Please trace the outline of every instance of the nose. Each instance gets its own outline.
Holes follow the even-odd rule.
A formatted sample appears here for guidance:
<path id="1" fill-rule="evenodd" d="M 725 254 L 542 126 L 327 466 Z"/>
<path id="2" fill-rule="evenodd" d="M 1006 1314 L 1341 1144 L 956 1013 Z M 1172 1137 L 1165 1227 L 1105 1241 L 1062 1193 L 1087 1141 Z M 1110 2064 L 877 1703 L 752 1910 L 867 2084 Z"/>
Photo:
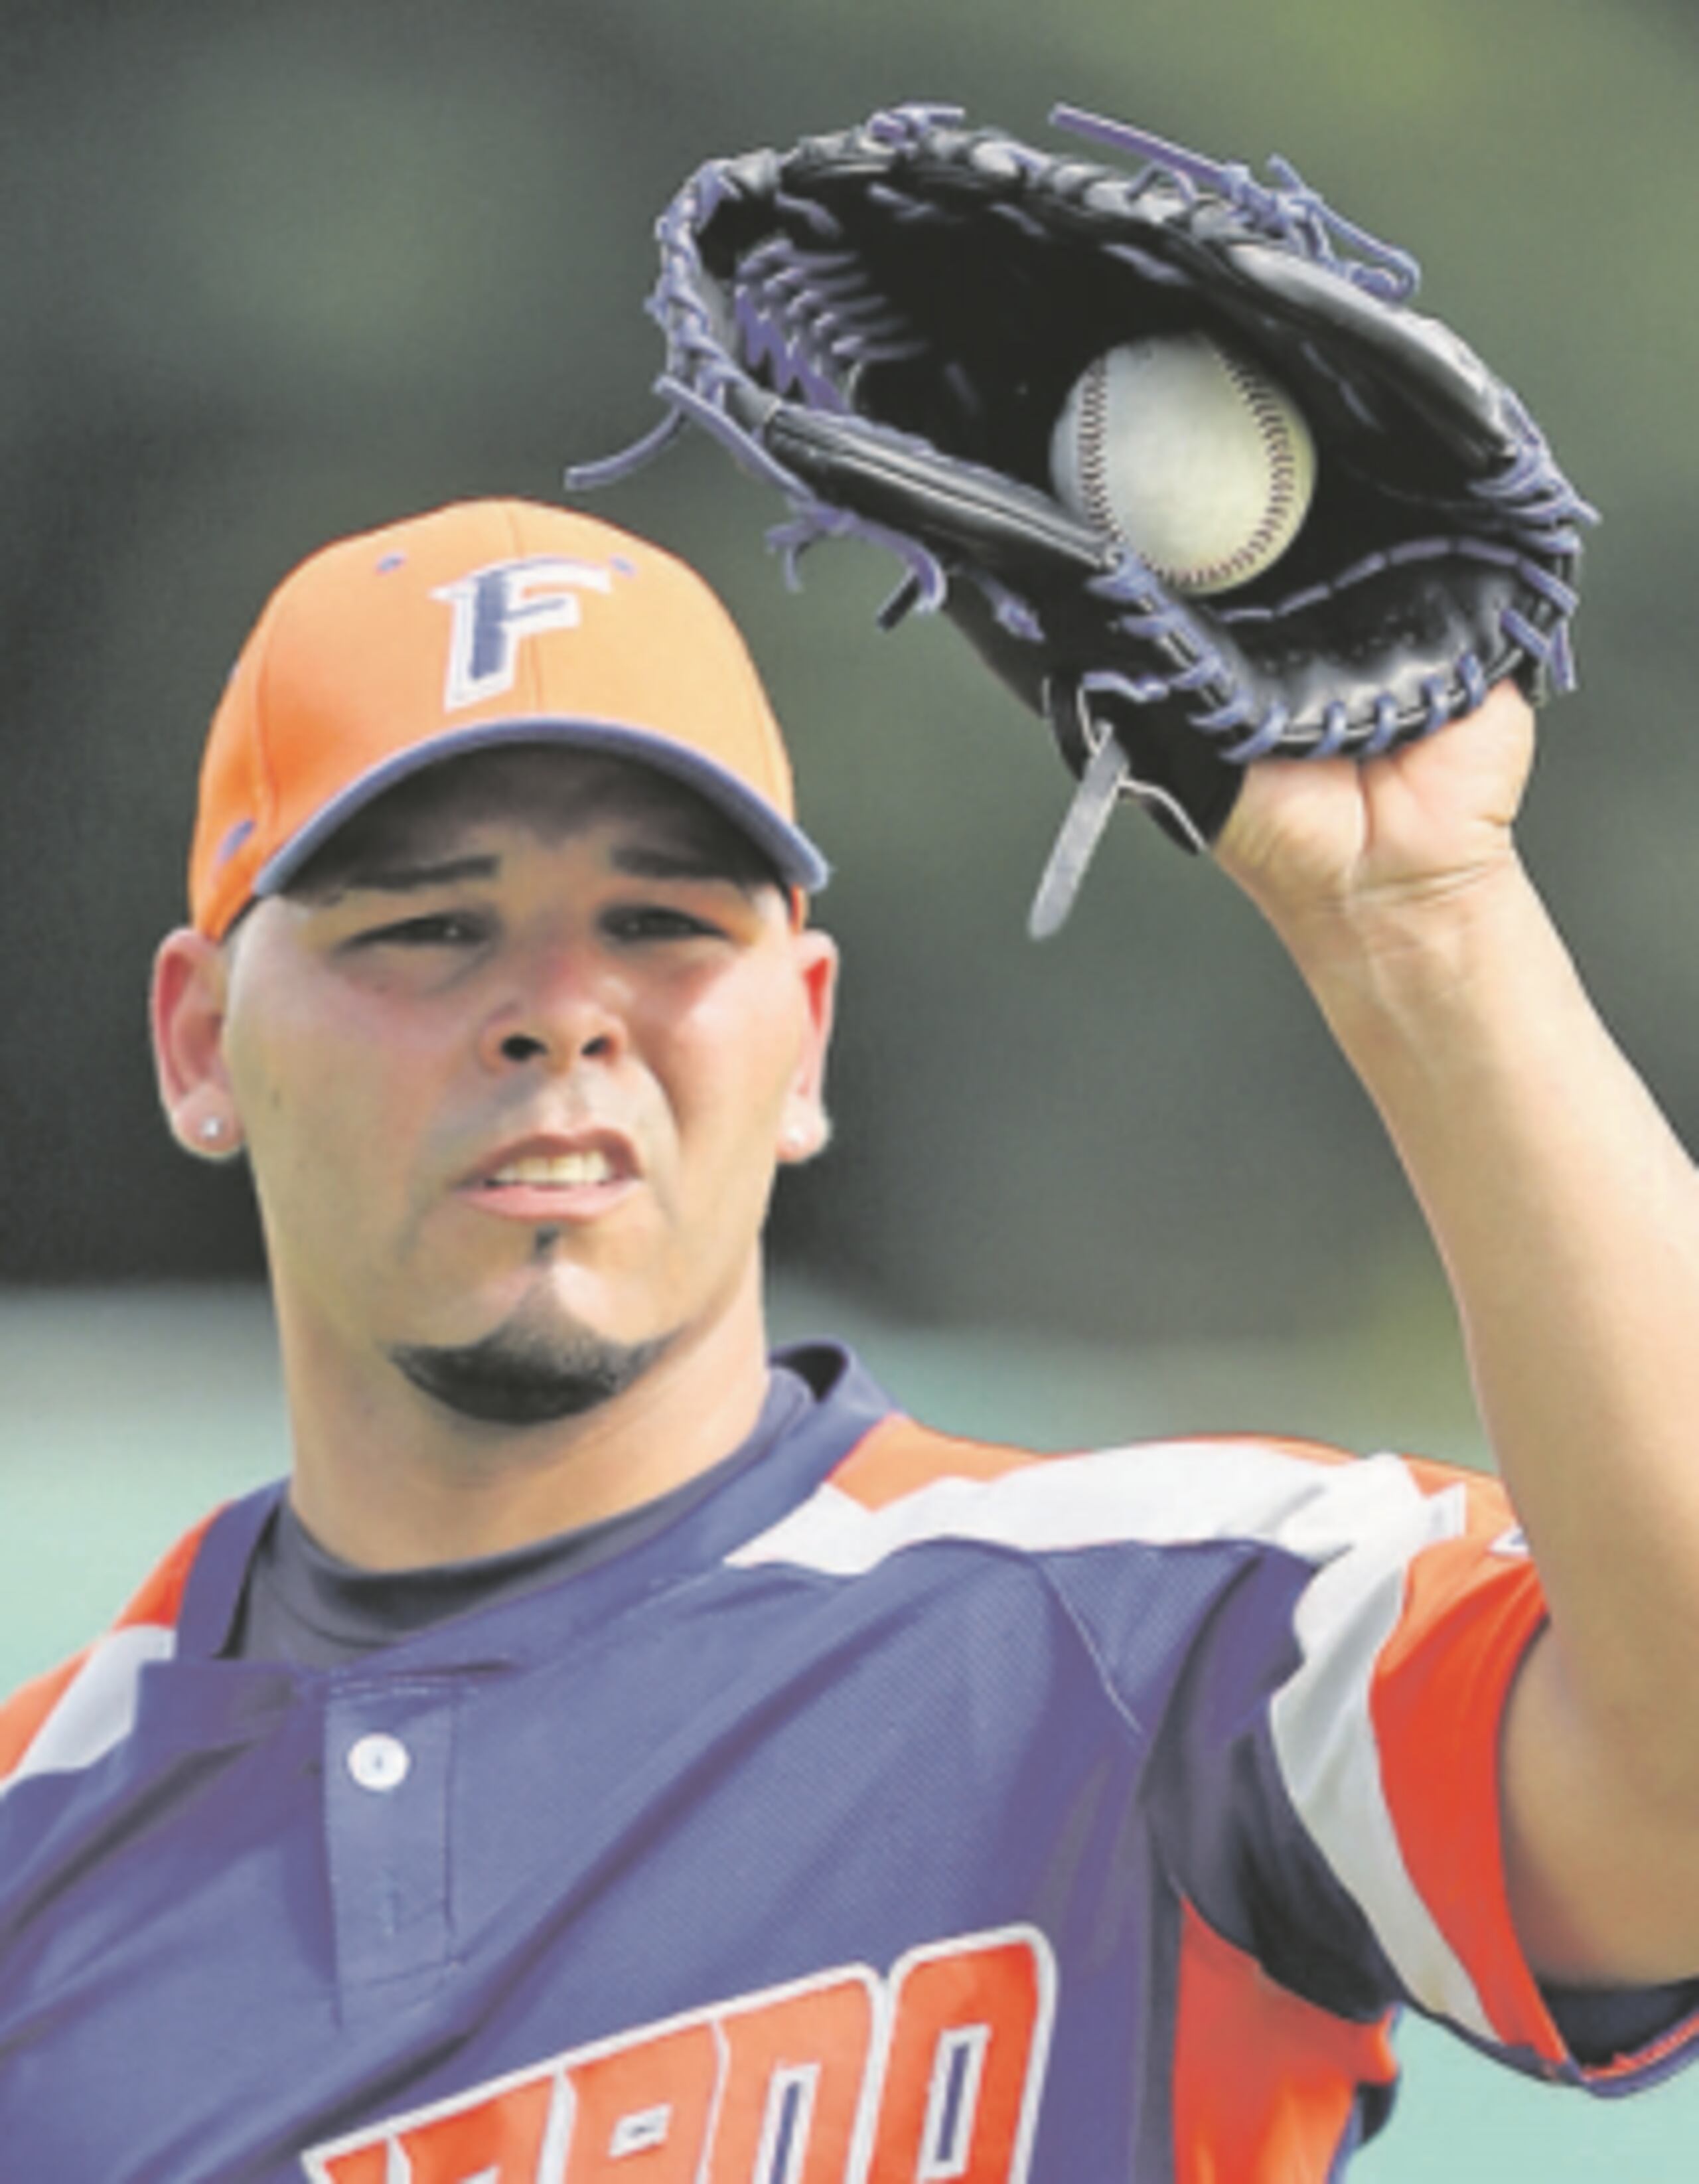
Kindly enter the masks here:
<path id="1" fill-rule="evenodd" d="M 479 1052 L 485 1067 L 498 1073 L 518 1067 L 542 1067 L 566 1072 L 586 1061 L 611 1061 L 621 1051 L 627 1039 L 622 981 L 593 949 L 569 944 L 538 948 L 526 961 L 482 1025 Z"/>

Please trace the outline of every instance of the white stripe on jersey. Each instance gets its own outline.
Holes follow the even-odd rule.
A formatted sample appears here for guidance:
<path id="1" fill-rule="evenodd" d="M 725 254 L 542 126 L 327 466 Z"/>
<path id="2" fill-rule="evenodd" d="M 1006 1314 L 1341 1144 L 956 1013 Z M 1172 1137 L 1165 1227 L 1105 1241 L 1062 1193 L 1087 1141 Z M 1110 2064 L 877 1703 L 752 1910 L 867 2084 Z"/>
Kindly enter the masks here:
<path id="1" fill-rule="evenodd" d="M 1344 1886 L 1368 1917 L 1379 1940 L 1412 1998 L 1480 2037 L 1497 2040 L 1473 1982 L 1409 1878 L 1384 1791 L 1370 1708 L 1376 1661 L 1401 1619 L 1408 1568 L 1423 1550 L 1462 1534 L 1466 1524 L 1465 1489 L 1460 1485 L 1401 1507 L 1389 1497 L 1382 1523 L 1320 1568 L 1298 1602 L 1295 1621 L 1303 1664 L 1273 1698 L 1270 1724 L 1283 1776 L 1306 1826 Z"/>
<path id="2" fill-rule="evenodd" d="M 1464 1486 L 1425 1495 L 1403 1462 L 1390 1454 L 1338 1463 L 1313 1462 L 1252 1441 L 1147 1444 L 1035 1461 L 987 1480 L 944 1476 L 874 1510 L 829 1484 L 727 1559 L 740 1568 L 783 1563 L 844 1578 L 861 1574 L 903 1547 L 944 1540 L 975 1541 L 1038 1554 L 1117 1544 L 1178 1545 L 1238 1540 L 1267 1544 L 1307 1561 L 1317 1572 L 1299 1602 L 1295 1624 L 1302 1663 L 1272 1701 L 1271 1724 L 1276 1755 L 1293 1802 L 1316 1845 L 1366 1917 L 1411 1995 L 1421 2003 L 1485 2038 L 1496 2037 L 1470 1975 L 1439 1928 L 1408 1875 L 1384 1791 L 1369 1699 L 1377 1658 L 1400 1618 L 1407 1567 L 1423 1549 L 1460 1534 L 1466 1521 Z"/>
<path id="3" fill-rule="evenodd" d="M 175 1630 L 164 1626 L 143 1624 L 122 1627 L 97 1641 L 24 1752 L 13 1772 L 0 1783 L 0 1796 L 28 1776 L 46 1773 L 71 1771 L 90 1765 L 127 1736 L 134 1724 L 140 1671 L 148 1662 L 170 1658 L 175 1648 Z"/>

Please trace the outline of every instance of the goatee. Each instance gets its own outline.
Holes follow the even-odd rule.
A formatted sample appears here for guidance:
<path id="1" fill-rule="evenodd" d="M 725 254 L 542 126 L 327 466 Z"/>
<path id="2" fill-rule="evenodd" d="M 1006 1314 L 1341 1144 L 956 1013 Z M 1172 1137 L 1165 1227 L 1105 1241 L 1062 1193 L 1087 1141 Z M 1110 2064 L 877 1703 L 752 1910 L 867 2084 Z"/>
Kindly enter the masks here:
<path id="1" fill-rule="evenodd" d="M 460 1416 L 479 1424 L 515 1427 L 539 1425 L 582 1415 L 621 1395 L 646 1373 L 667 1347 L 669 1336 L 635 1344 L 621 1344 L 582 1330 L 548 1331 L 510 1322 L 472 1343 L 459 1346 L 394 1345 L 387 1355 L 413 1386 Z"/>

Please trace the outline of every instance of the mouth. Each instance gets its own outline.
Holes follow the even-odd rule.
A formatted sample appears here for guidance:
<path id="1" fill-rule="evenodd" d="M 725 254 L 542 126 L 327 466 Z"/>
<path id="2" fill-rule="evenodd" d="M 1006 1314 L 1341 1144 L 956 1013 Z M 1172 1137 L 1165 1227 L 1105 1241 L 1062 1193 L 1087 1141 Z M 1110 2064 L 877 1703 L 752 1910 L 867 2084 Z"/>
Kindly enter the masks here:
<path id="1" fill-rule="evenodd" d="M 612 1133 L 599 1133 L 570 1138 L 535 1139 L 499 1149 L 460 1182 L 457 1195 L 485 1211 L 515 1219 L 565 1221 L 590 1219 L 604 1212 L 638 1180 L 638 1165 L 630 1144 Z"/>
<path id="2" fill-rule="evenodd" d="M 615 1174 L 614 1164 L 604 1150 L 597 1149 L 588 1151 L 554 1155 L 530 1155 L 505 1162 L 482 1181 L 484 1188 L 532 1187 L 571 1189 L 611 1182 Z"/>

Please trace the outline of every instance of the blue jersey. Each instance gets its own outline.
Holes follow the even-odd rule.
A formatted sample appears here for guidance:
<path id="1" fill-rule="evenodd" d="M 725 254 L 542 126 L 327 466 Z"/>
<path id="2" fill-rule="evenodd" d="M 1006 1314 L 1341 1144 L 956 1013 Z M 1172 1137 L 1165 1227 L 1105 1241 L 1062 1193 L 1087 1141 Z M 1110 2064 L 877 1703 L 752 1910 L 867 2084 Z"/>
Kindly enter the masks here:
<path id="1" fill-rule="evenodd" d="M 798 1357 L 818 1396 L 768 1453 L 627 1552 L 328 1670 L 220 1658 L 276 1488 L 226 1507 L 175 1551 L 111 1633 L 0 1711 L 0 2164 L 8 2177 L 113 2184 L 1095 2184 L 1329 2179 L 1391 2098 L 1390 2014 L 1409 2002 L 1531 2070 L 1613 2089 L 1674 2066 L 1696 2034 L 1684 2021 L 1646 2048 L 1586 2070 L 1572 2059 L 1514 1941 L 1499 1855 L 1496 1746 L 1505 1695 L 1544 1613 L 1536 1578 L 1497 1487 L 1468 1474 L 1247 1438 L 1045 1457 L 950 1440 L 904 1419 L 841 1353 Z"/>

